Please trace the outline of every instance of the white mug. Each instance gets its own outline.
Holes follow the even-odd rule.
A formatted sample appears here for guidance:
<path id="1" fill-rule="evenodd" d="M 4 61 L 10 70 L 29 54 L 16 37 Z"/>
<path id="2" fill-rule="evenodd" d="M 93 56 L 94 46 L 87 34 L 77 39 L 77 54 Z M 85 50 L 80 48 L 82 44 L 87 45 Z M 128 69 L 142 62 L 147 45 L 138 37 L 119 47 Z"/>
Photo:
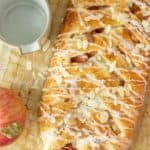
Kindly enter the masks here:
<path id="1" fill-rule="evenodd" d="M 50 9 L 48 2 L 48 0 L 0 0 L 0 40 L 1 40 L 12 46 L 17 47 L 21 50 L 22 54 L 26 54 L 27 53 L 36 51 L 40 49 L 40 45 L 42 38 L 46 38 L 47 37 L 50 30 L 51 14 Z"/>

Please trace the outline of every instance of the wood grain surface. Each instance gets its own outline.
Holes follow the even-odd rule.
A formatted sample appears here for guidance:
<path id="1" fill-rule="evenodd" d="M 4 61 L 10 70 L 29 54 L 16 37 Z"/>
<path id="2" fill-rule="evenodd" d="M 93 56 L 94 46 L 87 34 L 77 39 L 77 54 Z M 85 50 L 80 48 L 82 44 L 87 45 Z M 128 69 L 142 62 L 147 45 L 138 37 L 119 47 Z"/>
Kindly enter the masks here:
<path id="1" fill-rule="evenodd" d="M 41 91 L 45 77 L 51 55 L 51 46 L 56 36 L 59 31 L 60 27 L 66 8 L 68 0 L 49 0 L 51 6 L 53 19 L 52 23 L 52 27 L 51 31 L 49 35 L 50 39 L 47 39 L 43 42 L 41 50 L 35 53 L 30 54 L 26 55 L 21 55 L 19 50 L 10 47 L 4 43 L 0 42 L 0 86 L 10 88 L 17 92 L 22 98 L 28 110 L 27 114 L 27 118 L 26 127 L 23 133 L 16 142 L 6 147 L 0 148 L 0 150 L 42 150 L 42 143 L 40 139 L 38 126 L 37 119 L 37 112 L 41 95 Z M 150 103 L 149 99 L 150 95 L 149 93 L 146 98 L 146 105 L 144 113 L 142 117 L 142 121 L 138 130 L 138 132 L 133 145 L 131 149 L 134 150 L 149 150 L 150 142 Z"/>

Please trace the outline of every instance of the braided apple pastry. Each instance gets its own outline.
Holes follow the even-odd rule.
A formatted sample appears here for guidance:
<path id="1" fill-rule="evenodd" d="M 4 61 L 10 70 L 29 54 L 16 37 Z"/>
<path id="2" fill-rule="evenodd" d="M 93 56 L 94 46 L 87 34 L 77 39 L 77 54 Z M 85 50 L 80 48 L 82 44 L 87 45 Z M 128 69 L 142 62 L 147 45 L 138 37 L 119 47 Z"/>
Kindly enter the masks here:
<path id="1" fill-rule="evenodd" d="M 41 135 L 44 145 L 44 150 L 127 150 L 130 144 L 138 118 L 138 115 L 143 104 L 149 70 L 150 60 L 150 0 L 72 0 L 67 11 L 61 31 L 54 45 L 54 53 L 50 63 L 49 73 L 44 85 L 42 101 L 41 101 L 39 117 Z"/>

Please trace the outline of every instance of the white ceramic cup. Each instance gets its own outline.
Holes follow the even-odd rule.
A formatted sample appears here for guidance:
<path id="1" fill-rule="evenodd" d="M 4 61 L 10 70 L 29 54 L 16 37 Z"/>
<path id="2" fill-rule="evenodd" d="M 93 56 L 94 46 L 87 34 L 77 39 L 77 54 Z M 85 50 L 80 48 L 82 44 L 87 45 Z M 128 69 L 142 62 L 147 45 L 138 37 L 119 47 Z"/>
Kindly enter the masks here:
<path id="1" fill-rule="evenodd" d="M 40 45 L 42 38 L 46 38 L 50 29 L 51 17 L 50 6 L 49 8 L 48 0 L 0 0 L 0 39 L 10 45 L 19 48 L 23 54 L 36 51 L 40 49 Z"/>

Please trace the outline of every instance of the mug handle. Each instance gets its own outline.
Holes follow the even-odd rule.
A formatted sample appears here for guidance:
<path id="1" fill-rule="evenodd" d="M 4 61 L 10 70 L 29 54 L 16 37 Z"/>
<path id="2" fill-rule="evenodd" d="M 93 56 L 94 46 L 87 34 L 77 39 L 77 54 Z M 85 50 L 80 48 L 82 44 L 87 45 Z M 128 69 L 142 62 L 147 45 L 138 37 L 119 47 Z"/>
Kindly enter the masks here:
<path id="1" fill-rule="evenodd" d="M 40 50 L 41 47 L 39 41 L 38 43 L 37 41 L 33 43 L 28 45 L 22 45 L 20 48 L 22 54 L 25 54 L 34 52 Z"/>

